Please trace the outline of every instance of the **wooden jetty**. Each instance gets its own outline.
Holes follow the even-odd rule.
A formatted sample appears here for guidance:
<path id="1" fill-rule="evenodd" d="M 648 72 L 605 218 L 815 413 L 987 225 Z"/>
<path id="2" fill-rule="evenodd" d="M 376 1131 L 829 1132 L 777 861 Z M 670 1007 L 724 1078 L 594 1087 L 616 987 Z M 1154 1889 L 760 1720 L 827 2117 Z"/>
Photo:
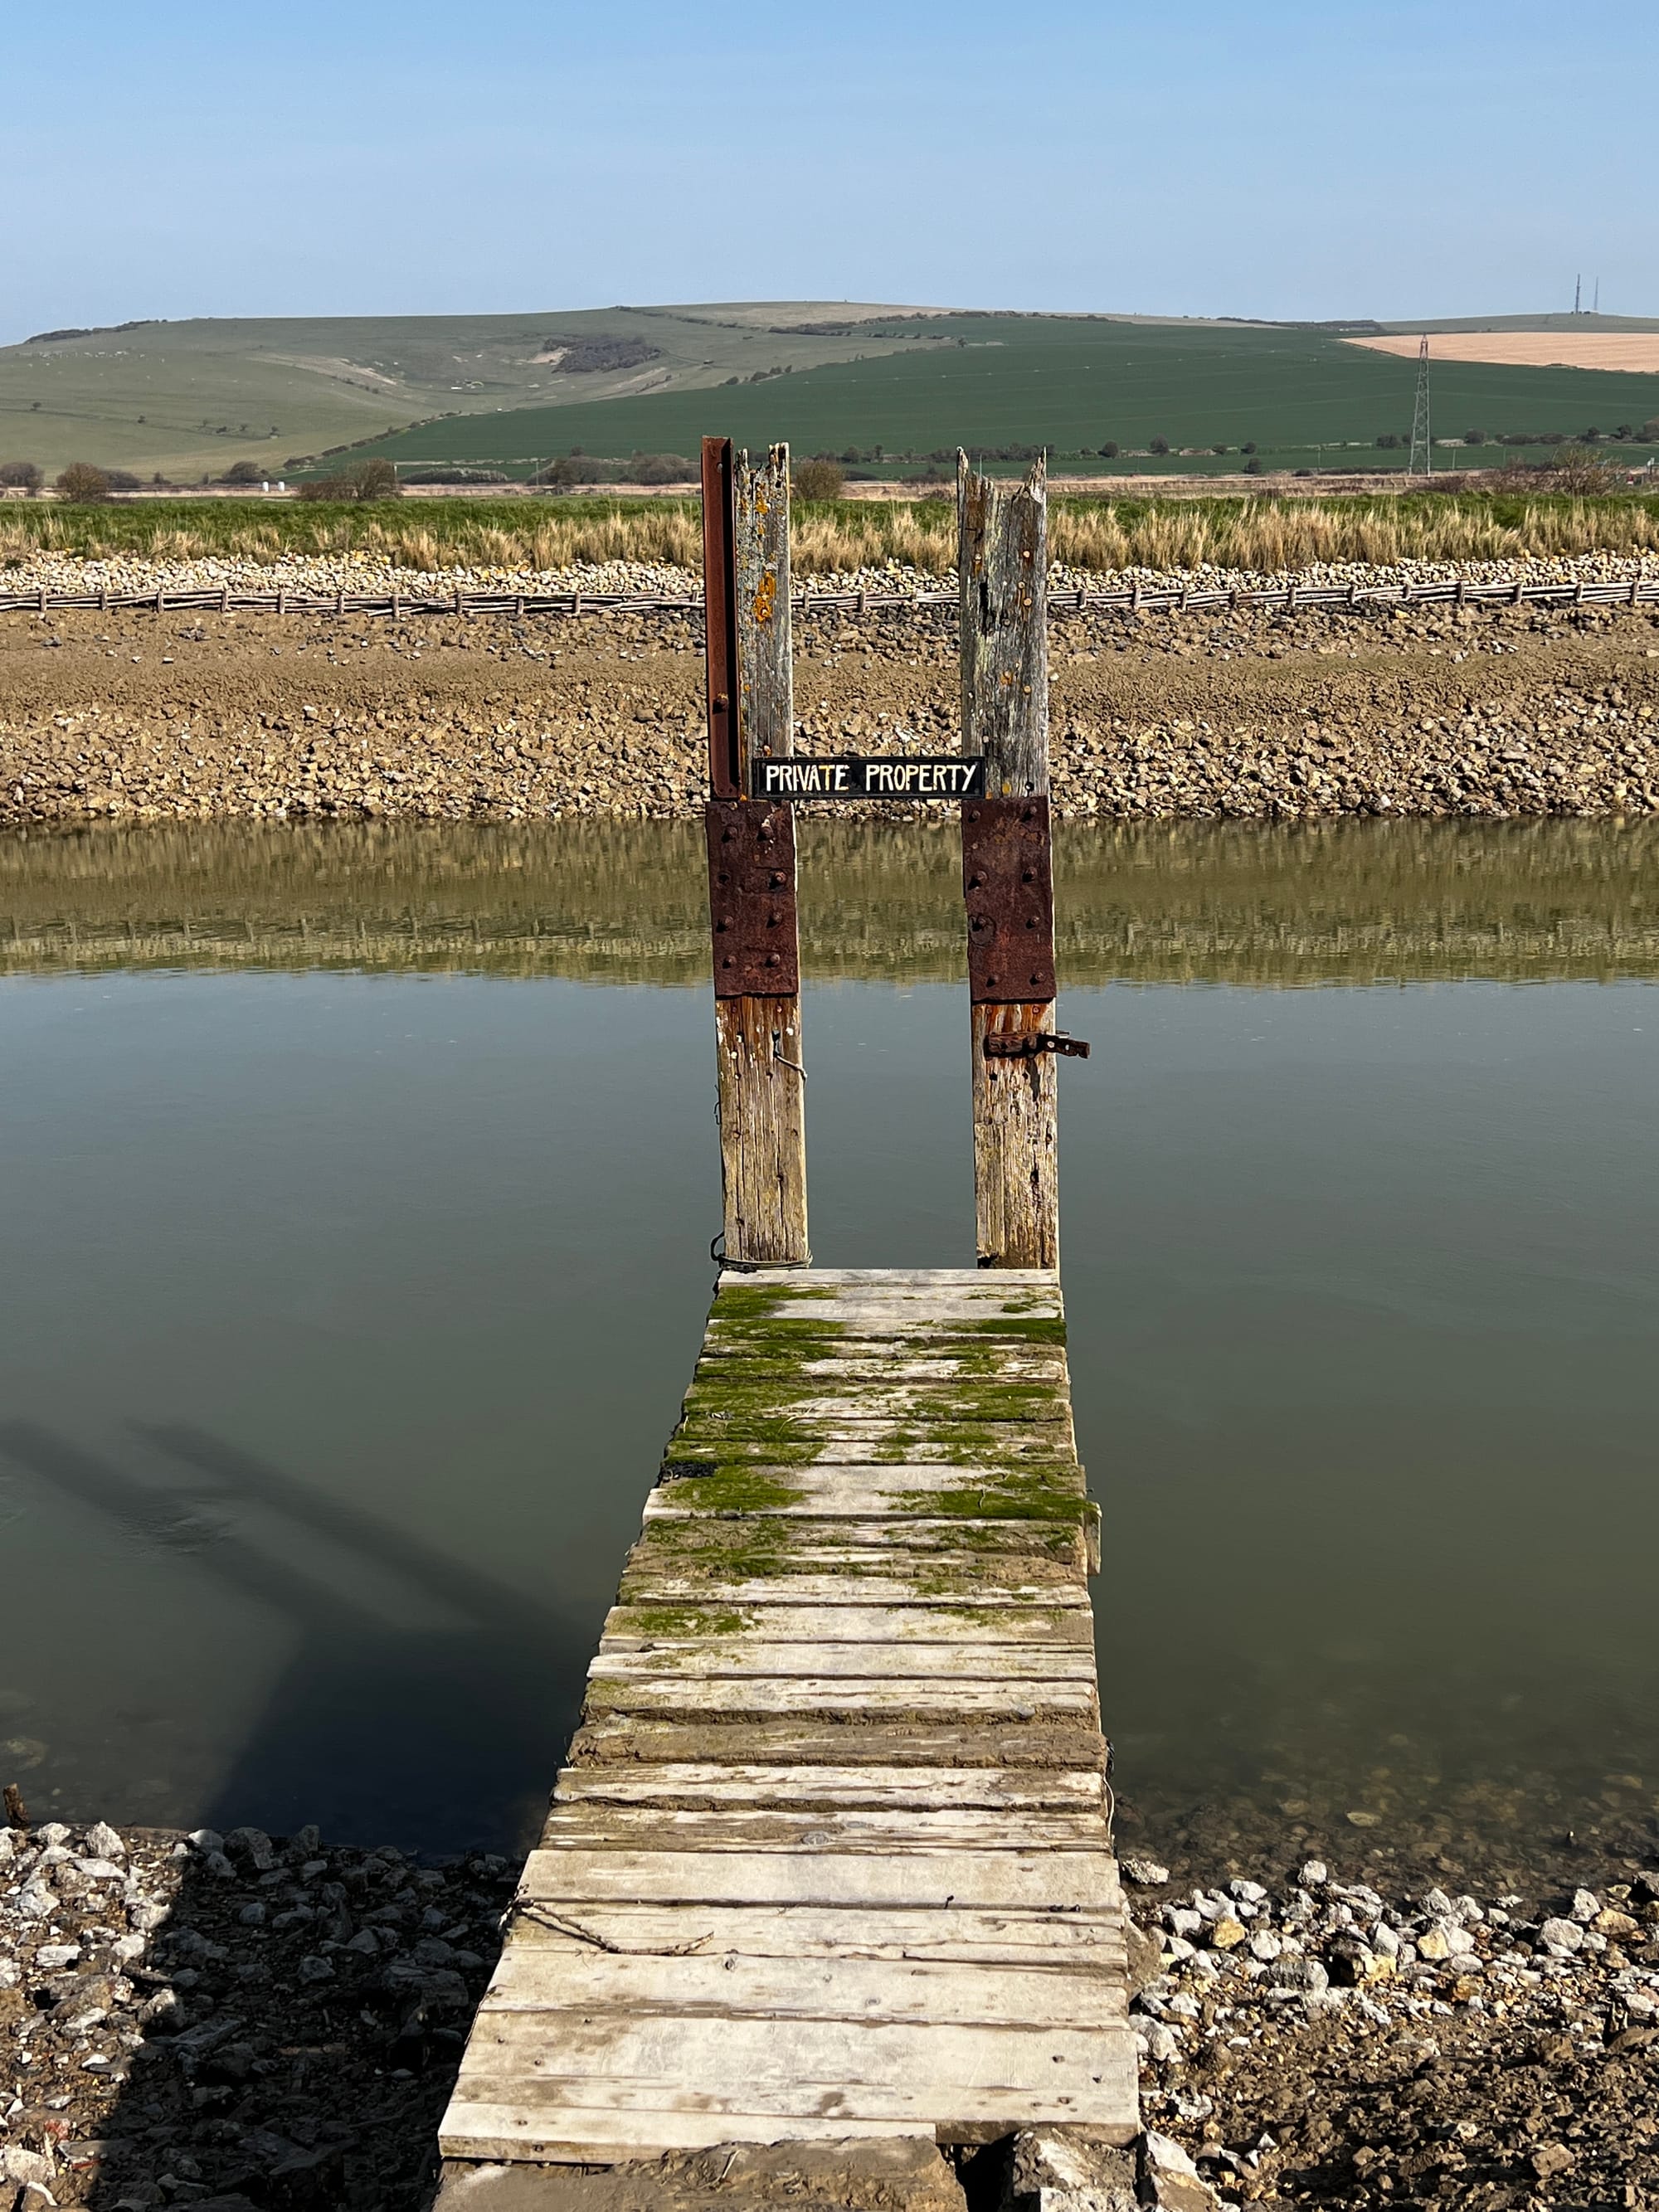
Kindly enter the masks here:
<path id="1" fill-rule="evenodd" d="M 980 1266 L 919 1272 L 816 1268 L 809 1256 L 792 817 L 749 795 L 754 758 L 789 748 L 787 455 L 754 470 L 705 450 L 712 786 L 708 826 L 726 1247 L 699 1361 L 592 1666 L 581 1723 L 526 1870 L 441 2136 L 451 2160 L 605 2165 L 722 2145 L 900 2136 L 975 2144 L 1041 2126 L 1121 2144 L 1139 2132 L 1135 2046 L 1127 2021 L 1126 1917 L 1114 1857 L 1087 1578 L 1098 1565 L 1098 1520 L 1075 1449 L 1059 1274 L 1054 1074 L 1054 994 L 1042 633 L 1044 517 L 1041 477 L 1012 491 L 963 475 L 964 750 L 985 757 L 984 797 L 963 805 Z"/>

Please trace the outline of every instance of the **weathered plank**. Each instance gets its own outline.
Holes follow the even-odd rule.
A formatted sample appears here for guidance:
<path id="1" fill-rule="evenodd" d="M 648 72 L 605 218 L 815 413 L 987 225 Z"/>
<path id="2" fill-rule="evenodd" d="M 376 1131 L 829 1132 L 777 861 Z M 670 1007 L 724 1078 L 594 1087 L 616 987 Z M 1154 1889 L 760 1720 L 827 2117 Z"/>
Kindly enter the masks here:
<path id="1" fill-rule="evenodd" d="M 798 1643 L 740 1638 L 726 1641 L 695 1638 L 681 1640 L 661 1638 L 636 1648 L 605 1646 L 590 1663 L 590 1674 L 611 1682 L 760 1677 L 841 1678 L 895 1683 L 917 1679 L 1003 1681 L 1012 1674 L 1034 1680 L 1093 1680 L 1096 1666 L 1091 1644 L 1049 1647 L 1042 1644 L 926 1641 Z"/>
<path id="2" fill-rule="evenodd" d="M 908 1765 L 926 1769 L 946 1763 L 961 1769 L 1012 1767 L 1066 1770 L 1091 1765 L 1104 1772 L 1107 1749 L 1091 1716 L 1066 1721 L 927 1722 L 904 1717 L 869 1725 L 841 1719 L 819 1721 L 811 1717 L 775 1717 L 740 1721 L 716 1715 L 684 1720 L 592 1711 L 572 1741 L 570 1771 L 637 1763 L 717 1760 L 731 1765 L 819 1761 L 833 1766 L 863 1759 L 879 1767 Z"/>
<path id="3" fill-rule="evenodd" d="M 736 1952 L 673 1957 L 619 1955 L 572 1942 L 556 1952 L 545 1946 L 511 1945 L 483 2006 L 485 2015 L 569 2009 L 668 2013 L 688 2019 L 819 2019 L 842 2013 L 865 2024 L 930 2024 L 1097 2031 L 1122 2026 L 1127 1996 L 1121 1978 L 1108 1972 L 1082 1976 L 1070 1960 L 1063 1966 L 1008 1966 L 994 1976 L 961 1963 L 817 1957 L 757 1958 Z"/>
<path id="4" fill-rule="evenodd" d="M 958 1601 L 924 1606 L 884 1606 L 842 1603 L 817 1606 L 784 1603 L 736 1609 L 712 1605 L 686 1605 L 675 1607 L 618 1605 L 606 1617 L 603 1634 L 607 1651 L 647 1651 L 663 1644 L 677 1648 L 699 1638 L 726 1646 L 741 1638 L 797 1645 L 851 1643 L 882 1647 L 890 1644 L 1038 1644 L 1047 1650 L 1072 1647 L 1092 1653 L 1092 1623 L 1083 1608 L 1005 1603 L 983 1608 Z"/>
<path id="5" fill-rule="evenodd" d="M 564 1769 L 556 1790 L 555 1803 L 671 1804 L 689 1809 L 730 1806 L 766 1808 L 981 1809 L 1006 1814 L 1033 1809 L 1099 1809 L 1103 1804 L 1104 1779 L 1097 1770 L 936 1767 L 726 1765 L 704 1761 L 615 1770 Z"/>
<path id="6" fill-rule="evenodd" d="M 586 1710 L 593 1713 L 624 1712 L 659 1717 L 757 1718 L 771 1716 L 816 1717 L 846 1720 L 988 1723 L 1043 1719 L 1098 1721 L 1098 1711 L 1093 1678 L 1071 1682 L 1013 1677 L 990 1683 L 924 1678 L 865 1680 L 822 1676 L 653 1679 L 642 1681 L 608 1673 L 590 1677 Z"/>
<path id="7" fill-rule="evenodd" d="M 543 1847 L 752 1853 L 936 1854 L 944 1850 L 969 1851 L 1076 1852 L 1097 1842 L 1103 1818 L 1097 1808 L 1082 1814 L 1028 1811 L 1015 1823 L 1003 1812 L 951 1808 L 762 1810 L 722 1808 L 714 1811 L 655 1807 L 555 1804 L 546 1819 L 541 1840 Z"/>
<path id="8" fill-rule="evenodd" d="M 578 1905 L 536 1902 L 525 1905 L 515 1919 L 503 1957 L 527 1948 L 628 1957 L 795 1958 L 1036 1967 L 1052 1972 L 1114 1973 L 1127 1957 L 1120 1898 L 1105 1907 L 1068 1911 L 1025 1908 L 972 1909 L 956 1903 L 930 1908 L 743 1905 L 587 1901 Z"/>

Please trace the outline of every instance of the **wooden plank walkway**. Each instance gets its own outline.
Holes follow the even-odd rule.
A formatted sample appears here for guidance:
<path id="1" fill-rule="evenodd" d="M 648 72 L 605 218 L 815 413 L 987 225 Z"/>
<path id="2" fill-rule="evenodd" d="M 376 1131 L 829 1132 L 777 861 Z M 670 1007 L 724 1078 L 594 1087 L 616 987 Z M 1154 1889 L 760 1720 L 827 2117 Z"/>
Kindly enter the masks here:
<path id="1" fill-rule="evenodd" d="M 474 2027 L 441 2142 L 449 2158 L 604 2163 L 721 2142 L 927 2134 L 944 2142 L 985 2141 L 1032 2124 L 1066 2124 L 1121 2142 L 1139 2130 L 1134 2050 L 1127 2027 L 1123 1905 L 1110 1845 L 1087 1575 L 1095 1561 L 1095 1518 L 1075 1454 L 1059 1280 L 1052 1271 L 811 1271 L 721 1276 L 696 1375 L 592 1664 L 583 1719 L 514 1905 L 501 1961 Z"/>

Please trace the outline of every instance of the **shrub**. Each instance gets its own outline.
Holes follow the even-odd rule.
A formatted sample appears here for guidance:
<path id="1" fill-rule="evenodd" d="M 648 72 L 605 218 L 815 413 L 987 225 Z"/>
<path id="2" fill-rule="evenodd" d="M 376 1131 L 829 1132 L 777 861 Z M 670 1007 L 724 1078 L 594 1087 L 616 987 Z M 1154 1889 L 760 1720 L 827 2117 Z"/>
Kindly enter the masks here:
<path id="1" fill-rule="evenodd" d="M 0 463 L 0 487 L 22 489 L 32 495 L 40 489 L 44 480 L 42 471 L 37 464 L 24 459 Z"/>
<path id="2" fill-rule="evenodd" d="M 268 471 L 264 464 L 252 459 L 244 459 L 233 463 L 223 473 L 220 481 L 228 485 L 244 485 L 264 482 L 267 479 Z"/>
<path id="3" fill-rule="evenodd" d="M 112 491 L 130 492 L 140 488 L 141 479 L 132 472 L 118 469 L 111 469 L 104 472 L 107 478 L 109 488 Z"/>
<path id="4" fill-rule="evenodd" d="M 1255 476 L 1264 473 L 1264 465 L 1259 458 L 1252 457 L 1244 463 L 1243 473 Z"/>
<path id="5" fill-rule="evenodd" d="M 1483 429 L 1476 428 L 1466 429 L 1462 438 L 1465 445 L 1472 447 L 1481 447 L 1487 441 L 1487 434 Z"/>
<path id="6" fill-rule="evenodd" d="M 615 481 L 623 470 L 622 462 L 585 456 L 576 450 L 570 454 L 553 459 L 528 479 L 532 485 L 563 489 L 577 485 Z"/>
<path id="7" fill-rule="evenodd" d="M 693 483 L 699 480 L 699 470 L 685 457 L 667 453 L 635 454 L 624 472 L 627 481 L 641 484 Z"/>
<path id="8" fill-rule="evenodd" d="M 299 488 L 299 496 L 303 500 L 342 501 L 376 500 L 398 495 L 402 490 L 394 463 L 380 457 L 354 463 L 325 477 L 312 480 Z"/>
<path id="9" fill-rule="evenodd" d="M 793 495 L 803 501 L 830 501 L 838 498 L 844 489 L 845 476 L 842 465 L 832 459 L 816 458 L 804 460 L 793 465 L 791 471 L 791 485 Z"/>
<path id="10" fill-rule="evenodd" d="M 1149 452 L 1155 455 L 1167 455 L 1170 449 L 1169 441 L 1163 436 L 1154 436 L 1149 441 Z"/>
<path id="11" fill-rule="evenodd" d="M 1115 459 L 1119 457 L 1121 449 L 1118 441 L 1108 440 L 1097 451 L 1100 458 Z"/>
<path id="12" fill-rule="evenodd" d="M 1212 446 L 1211 452 L 1217 456 L 1224 456 L 1231 449 L 1224 443 L 1218 443 Z"/>
<path id="13" fill-rule="evenodd" d="M 82 503 L 103 500 L 108 496 L 111 488 L 109 477 L 100 469 L 87 462 L 72 462 L 63 470 L 56 479 L 56 489 L 63 498 L 72 502 Z"/>
<path id="14" fill-rule="evenodd" d="M 1385 433 L 1377 435 L 1375 441 L 1376 447 L 1384 450 L 1399 450 L 1404 442 L 1399 434 Z"/>
<path id="15" fill-rule="evenodd" d="M 1251 441 L 1243 444 L 1240 449 L 1243 453 L 1248 456 L 1254 456 L 1258 451 L 1256 441 Z"/>

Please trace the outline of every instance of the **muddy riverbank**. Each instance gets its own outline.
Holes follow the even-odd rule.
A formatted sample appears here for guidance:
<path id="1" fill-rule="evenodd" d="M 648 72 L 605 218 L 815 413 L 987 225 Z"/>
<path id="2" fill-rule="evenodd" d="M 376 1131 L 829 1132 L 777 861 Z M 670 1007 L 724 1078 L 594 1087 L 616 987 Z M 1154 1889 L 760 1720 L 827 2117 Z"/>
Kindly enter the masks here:
<path id="1" fill-rule="evenodd" d="M 0 617 L 0 824 L 216 818 L 546 820 L 567 815 L 683 817 L 700 808 L 705 783 L 701 636 L 680 614 L 384 621 L 333 617 L 73 612 Z M 1642 816 L 1659 808 L 1659 623 L 1644 609 L 1441 606 L 1390 613 L 1057 614 L 1051 623 L 1053 786 L 1062 816 L 1123 820 Z M 805 750 L 955 750 L 960 727 L 951 609 L 804 615 L 797 623 L 797 742 Z"/>

